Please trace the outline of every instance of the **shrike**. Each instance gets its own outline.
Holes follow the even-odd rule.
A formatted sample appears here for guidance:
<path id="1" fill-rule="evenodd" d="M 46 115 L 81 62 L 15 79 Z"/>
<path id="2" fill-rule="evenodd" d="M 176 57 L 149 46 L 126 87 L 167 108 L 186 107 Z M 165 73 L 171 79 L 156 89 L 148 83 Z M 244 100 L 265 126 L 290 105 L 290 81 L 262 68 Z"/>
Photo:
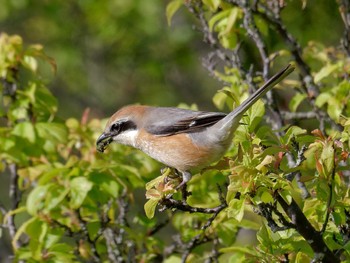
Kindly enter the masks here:
<path id="1" fill-rule="evenodd" d="M 156 107 L 136 105 L 127 106 L 122 108 L 112 115 L 108 122 L 104 131 L 101 136 L 97 139 L 97 150 L 103 152 L 110 143 L 114 141 L 118 143 L 131 146 L 139 149 L 155 159 L 169 167 L 174 168 L 182 174 L 182 182 L 178 187 L 182 186 L 191 179 L 191 172 L 198 171 L 214 162 L 218 161 L 225 153 L 231 144 L 234 133 L 239 125 L 241 119 L 246 111 L 260 98 L 268 91 L 293 71 L 295 68 L 290 65 L 272 77 L 267 82 L 240 105 L 228 114 L 217 112 L 209 112 L 197 111 L 168 107 Z"/>

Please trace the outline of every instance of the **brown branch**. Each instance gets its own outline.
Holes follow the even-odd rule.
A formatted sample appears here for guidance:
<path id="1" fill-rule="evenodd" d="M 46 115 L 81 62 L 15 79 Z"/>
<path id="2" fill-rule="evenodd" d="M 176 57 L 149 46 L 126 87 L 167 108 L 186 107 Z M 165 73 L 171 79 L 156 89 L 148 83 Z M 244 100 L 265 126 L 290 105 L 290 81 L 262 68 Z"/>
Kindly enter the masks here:
<path id="1" fill-rule="evenodd" d="M 321 262 L 332 262 L 336 263 L 341 261 L 328 247 L 325 243 L 320 232 L 316 231 L 311 224 L 307 219 L 293 198 L 290 204 L 289 204 L 283 199 L 276 190 L 274 197 L 281 206 L 290 219 L 294 225 L 297 231 L 307 242 L 313 250 L 315 255 L 314 258 L 316 263 L 319 260 Z"/>
<path id="2" fill-rule="evenodd" d="M 192 250 L 196 247 L 202 244 L 208 243 L 208 242 L 212 241 L 212 239 L 204 235 L 204 237 L 202 234 L 198 234 L 188 242 L 188 243 L 184 245 L 184 251 L 182 255 L 181 261 L 182 263 L 186 263 L 186 261 Z"/>

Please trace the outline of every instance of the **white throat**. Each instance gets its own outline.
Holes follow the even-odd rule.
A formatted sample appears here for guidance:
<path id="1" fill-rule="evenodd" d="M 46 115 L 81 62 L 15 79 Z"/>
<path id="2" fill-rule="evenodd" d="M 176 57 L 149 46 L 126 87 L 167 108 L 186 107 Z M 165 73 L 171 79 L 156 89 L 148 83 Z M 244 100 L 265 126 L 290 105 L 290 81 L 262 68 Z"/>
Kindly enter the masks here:
<path id="1" fill-rule="evenodd" d="M 113 140 L 120 144 L 127 145 L 131 146 L 136 147 L 136 139 L 138 134 L 138 130 L 129 130 L 122 132 L 123 133 L 116 135 L 118 136 L 113 137 Z"/>

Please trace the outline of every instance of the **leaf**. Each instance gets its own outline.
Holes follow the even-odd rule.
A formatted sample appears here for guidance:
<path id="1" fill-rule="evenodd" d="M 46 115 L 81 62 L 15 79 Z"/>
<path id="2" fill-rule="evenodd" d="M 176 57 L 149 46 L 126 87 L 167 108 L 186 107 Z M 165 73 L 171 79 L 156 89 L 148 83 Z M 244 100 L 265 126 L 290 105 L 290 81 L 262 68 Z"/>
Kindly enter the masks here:
<path id="1" fill-rule="evenodd" d="M 280 191 L 280 195 L 288 205 L 290 205 L 292 201 L 292 197 L 289 191 L 285 190 L 281 190 L 283 191 Z"/>
<path id="2" fill-rule="evenodd" d="M 103 182 L 100 186 L 102 190 L 103 190 L 115 198 L 118 197 L 120 189 L 120 186 L 116 181 L 112 180 L 111 180 Z"/>
<path id="3" fill-rule="evenodd" d="M 269 155 L 267 155 L 260 164 L 256 166 L 256 169 L 260 171 L 264 169 L 263 168 L 267 165 L 272 163 L 275 159 L 273 156 Z"/>
<path id="4" fill-rule="evenodd" d="M 32 123 L 30 122 L 20 122 L 22 123 L 18 123 L 14 128 L 12 132 L 12 134 L 26 139 L 31 143 L 34 143 L 36 138 L 34 127 Z"/>
<path id="5" fill-rule="evenodd" d="M 154 216 L 156 207 L 159 201 L 159 199 L 151 199 L 147 201 L 144 206 L 145 213 L 148 218 L 153 218 Z"/>
<path id="6" fill-rule="evenodd" d="M 322 107 L 323 105 L 327 103 L 332 96 L 330 93 L 322 93 L 316 98 L 315 103 L 315 105 L 318 107 Z"/>
<path id="7" fill-rule="evenodd" d="M 213 12 L 217 10 L 220 4 L 221 0 L 202 0 L 203 3 L 211 9 L 212 12 L 213 10 Z"/>
<path id="8" fill-rule="evenodd" d="M 24 232 L 28 225 L 29 225 L 39 219 L 36 218 L 38 217 L 32 217 L 21 225 L 18 229 L 16 233 L 13 238 L 11 244 L 12 242 L 13 251 L 15 251 L 17 250 L 17 246 L 16 244 L 19 239 Z"/>
<path id="9" fill-rule="evenodd" d="M 257 257 L 257 254 L 254 249 L 250 248 L 252 247 L 235 246 L 230 246 L 232 247 L 227 247 L 219 249 L 219 252 L 224 253 L 240 252 L 246 254 Z"/>
<path id="10" fill-rule="evenodd" d="M 292 112 L 296 112 L 298 107 L 303 100 L 307 97 L 307 95 L 302 93 L 296 93 L 291 100 L 289 104 L 289 108 Z"/>
<path id="11" fill-rule="evenodd" d="M 307 132 L 306 130 L 301 128 L 297 126 L 292 126 L 290 127 L 289 127 L 285 135 L 280 139 L 282 139 L 282 143 L 286 145 L 290 144 L 291 139 L 298 136 L 306 133 Z"/>
<path id="12" fill-rule="evenodd" d="M 38 68 L 38 64 L 37 60 L 34 57 L 30 56 L 24 56 L 23 61 L 22 59 L 23 66 L 29 69 L 34 72 L 36 72 L 37 68 Z"/>
<path id="13" fill-rule="evenodd" d="M 249 130 L 250 132 L 254 131 L 256 127 L 260 122 L 265 113 L 265 109 L 264 104 L 261 100 L 258 100 L 247 112 L 249 121 L 248 122 L 249 126 Z"/>
<path id="14" fill-rule="evenodd" d="M 227 99 L 227 95 L 225 93 L 221 92 L 217 92 L 214 96 L 212 100 L 213 100 L 214 105 L 220 110 L 223 110 L 225 106 L 225 103 Z"/>
<path id="15" fill-rule="evenodd" d="M 233 7 L 230 12 L 228 18 L 227 24 L 225 30 L 224 29 L 223 34 L 229 34 L 233 27 L 237 19 L 239 13 L 239 9 L 235 7 Z"/>
<path id="16" fill-rule="evenodd" d="M 239 224 L 240 227 L 247 229 L 251 229 L 256 231 L 260 229 L 261 225 L 258 223 L 252 220 L 255 220 L 253 219 L 251 220 L 247 219 L 242 219 L 242 220 Z"/>
<path id="17" fill-rule="evenodd" d="M 49 189 L 50 185 L 51 184 L 46 184 L 48 185 L 40 185 L 36 187 L 29 193 L 26 203 L 27 212 L 31 215 L 33 216 L 36 215 L 39 210 L 43 209 L 44 201 L 46 197 L 48 189 Z"/>
<path id="18" fill-rule="evenodd" d="M 333 145 L 329 142 L 325 144 L 322 150 L 322 152 L 320 158 L 322 162 L 323 166 L 323 170 L 326 176 L 330 176 L 332 174 L 334 167 L 335 158 L 334 154 L 334 150 Z"/>
<path id="19" fill-rule="evenodd" d="M 168 168 L 166 172 L 160 176 L 159 176 L 152 180 L 147 183 L 146 184 L 146 190 L 150 190 L 151 188 L 155 187 L 161 183 L 162 182 L 164 182 L 164 178 L 169 175 L 171 170 Z"/>
<path id="20" fill-rule="evenodd" d="M 36 123 L 35 127 L 39 136 L 40 137 L 46 140 L 50 140 L 54 143 L 66 143 L 68 134 L 67 129 L 63 124 L 57 123 L 53 123 L 39 122 L 37 123 Z"/>
<path id="21" fill-rule="evenodd" d="M 327 77 L 334 71 L 338 68 L 338 65 L 336 64 L 329 64 L 322 68 L 321 69 L 321 70 L 315 74 L 314 79 L 315 83 L 317 83 L 323 79 L 323 78 Z"/>
<path id="22" fill-rule="evenodd" d="M 220 21 L 225 18 L 230 14 L 230 10 L 228 9 L 229 10 L 224 10 L 220 12 L 219 12 L 211 17 L 208 23 L 209 29 L 211 31 L 213 31 L 215 25 Z"/>
<path id="23" fill-rule="evenodd" d="M 261 198 L 261 201 L 265 203 L 273 203 L 274 201 L 274 199 L 271 194 L 267 191 L 263 191 L 260 198 Z"/>
<path id="24" fill-rule="evenodd" d="M 93 185 L 87 178 L 83 177 L 76 177 L 71 180 L 70 184 L 70 188 L 71 196 L 70 204 L 73 209 L 76 209 L 80 207 L 85 199 L 87 194 L 91 189 Z"/>
<path id="25" fill-rule="evenodd" d="M 241 198 L 243 199 L 232 199 L 229 204 L 228 216 L 235 219 L 239 222 L 243 219 L 244 214 L 244 210 L 245 206 L 244 207 L 245 199 L 246 198 Z"/>
<path id="26" fill-rule="evenodd" d="M 332 97 L 328 102 L 327 112 L 330 116 L 333 119 L 337 121 L 338 121 L 339 118 L 341 113 L 342 113 L 342 106 L 339 101 Z"/>
<path id="27" fill-rule="evenodd" d="M 183 4 L 183 0 L 173 0 L 167 5 L 166 9 L 166 13 L 167 21 L 169 26 L 171 25 L 171 21 L 173 16 L 176 12 L 182 5 Z"/>

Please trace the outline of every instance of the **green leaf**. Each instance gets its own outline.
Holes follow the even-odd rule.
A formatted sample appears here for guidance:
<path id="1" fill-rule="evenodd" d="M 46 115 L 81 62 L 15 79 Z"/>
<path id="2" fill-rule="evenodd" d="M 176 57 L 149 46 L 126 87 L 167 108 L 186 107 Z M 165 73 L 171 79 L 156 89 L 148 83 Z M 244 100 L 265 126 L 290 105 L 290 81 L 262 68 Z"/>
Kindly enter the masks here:
<path id="1" fill-rule="evenodd" d="M 38 63 L 36 59 L 31 56 L 24 56 L 23 61 L 22 59 L 23 66 L 24 66 L 34 72 L 36 72 L 36 71 L 38 67 Z"/>
<path id="2" fill-rule="evenodd" d="M 256 25 L 261 33 L 265 36 L 267 37 L 269 32 L 269 26 L 265 19 L 264 19 L 257 15 L 256 16 L 255 14 L 254 19 L 256 23 Z"/>
<path id="3" fill-rule="evenodd" d="M 219 12 L 211 17 L 208 23 L 209 29 L 211 31 L 213 31 L 215 25 L 220 21 L 224 19 L 230 14 L 230 10 L 228 9 L 229 10 L 224 10 L 220 12 Z"/>
<path id="4" fill-rule="evenodd" d="M 70 184 L 70 188 L 71 196 L 70 204 L 73 209 L 76 209 L 80 207 L 85 199 L 87 194 L 91 189 L 93 185 L 87 178 L 83 177 L 76 177 L 71 180 Z"/>
<path id="5" fill-rule="evenodd" d="M 203 3 L 211 9 L 212 12 L 213 10 L 213 12 L 217 10 L 220 4 L 221 0 L 202 0 Z"/>
<path id="6" fill-rule="evenodd" d="M 272 203 L 274 202 L 274 198 L 272 196 L 269 192 L 270 191 L 265 190 L 267 191 L 263 191 L 260 198 L 261 198 L 261 201 L 265 203 Z"/>
<path id="7" fill-rule="evenodd" d="M 166 172 L 160 176 L 159 176 L 152 180 L 147 183 L 146 184 L 146 190 L 150 190 L 151 188 L 155 187 L 161 183 L 162 182 L 164 182 L 165 177 L 169 175 L 171 170 L 168 168 Z"/>
<path id="8" fill-rule="evenodd" d="M 314 79 L 315 83 L 319 82 L 320 81 L 324 78 L 327 77 L 334 71 L 339 67 L 338 64 L 329 64 L 322 68 L 321 69 L 321 70 L 315 74 Z"/>
<path id="9" fill-rule="evenodd" d="M 322 152 L 320 158 L 322 162 L 324 171 L 326 176 L 330 176 L 332 174 L 334 167 L 335 159 L 334 152 L 334 148 L 332 144 L 328 142 L 328 143 L 325 144 L 322 150 Z"/>
<path id="10" fill-rule="evenodd" d="M 279 192 L 281 193 L 280 194 L 281 196 L 288 205 L 290 205 L 292 201 L 292 197 L 289 191 L 283 190 Z"/>
<path id="11" fill-rule="evenodd" d="M 247 111 L 247 115 L 248 115 L 244 120 L 248 119 L 249 130 L 250 132 L 254 131 L 256 127 L 260 122 L 262 119 L 262 115 L 263 117 L 265 113 L 265 109 L 264 104 L 261 100 L 259 100 Z"/>
<path id="12" fill-rule="evenodd" d="M 228 17 L 227 24 L 225 30 L 221 33 L 225 34 L 229 34 L 231 31 L 238 17 L 239 11 L 239 9 L 235 7 L 232 7 Z"/>
<path id="13" fill-rule="evenodd" d="M 228 98 L 226 94 L 222 92 L 217 92 L 214 96 L 212 100 L 213 100 L 214 105 L 220 110 L 223 110 L 225 106 L 226 101 Z"/>
<path id="14" fill-rule="evenodd" d="M 235 246 L 230 246 L 232 247 L 227 247 L 219 249 L 219 252 L 224 253 L 240 252 L 245 254 L 253 256 L 257 256 L 257 254 L 255 250 L 251 247 Z"/>
<path id="15" fill-rule="evenodd" d="M 153 218 L 154 216 L 156 207 L 159 201 L 159 199 L 151 199 L 147 201 L 144 206 L 145 213 L 148 218 Z"/>
<path id="16" fill-rule="evenodd" d="M 162 262 L 165 263 L 180 263 L 182 262 L 181 257 L 174 255 L 172 255 L 168 257 Z"/>
<path id="17" fill-rule="evenodd" d="M 292 112 L 296 112 L 298 107 L 300 104 L 307 96 L 306 94 L 298 93 L 296 93 L 291 100 L 289 104 L 289 108 Z"/>
<path id="18" fill-rule="evenodd" d="M 166 9 L 166 13 L 167 21 L 169 26 L 171 25 L 171 21 L 173 16 L 176 12 L 182 5 L 183 4 L 183 0 L 173 0 L 167 5 Z"/>
<path id="19" fill-rule="evenodd" d="M 306 130 L 301 128 L 297 126 L 292 126 L 288 128 L 285 135 L 281 138 L 283 140 L 281 140 L 283 144 L 288 145 L 293 137 L 297 137 L 298 136 L 306 133 L 307 132 Z"/>
<path id="20" fill-rule="evenodd" d="M 36 187 L 29 193 L 26 203 L 26 207 L 29 214 L 33 216 L 36 215 L 39 210 L 43 209 L 44 205 L 44 201 L 46 197 L 48 189 L 49 189 L 50 185 L 50 184 L 46 185 L 40 185 Z"/>
<path id="21" fill-rule="evenodd" d="M 34 127 L 32 123 L 30 122 L 20 122 L 22 123 L 18 123 L 14 128 L 12 132 L 12 134 L 26 139 L 31 143 L 34 143 L 36 138 Z"/>
<path id="22" fill-rule="evenodd" d="M 245 202 L 245 198 L 241 198 L 243 199 L 232 199 L 229 204 L 228 215 L 231 218 L 233 218 L 239 222 L 243 219 L 245 206 L 244 204 Z"/>
<path id="23" fill-rule="evenodd" d="M 339 118 L 341 113 L 342 113 L 342 106 L 338 100 L 335 98 L 333 97 L 332 96 L 328 102 L 327 113 L 329 114 L 331 118 L 337 121 L 338 121 Z"/>
<path id="24" fill-rule="evenodd" d="M 109 181 L 102 182 L 100 186 L 102 190 L 103 190 L 115 198 L 118 197 L 120 190 L 120 186 L 117 182 L 113 180 L 109 180 Z"/>
<path id="25" fill-rule="evenodd" d="M 256 231 L 260 229 L 261 225 L 258 223 L 252 220 L 247 219 L 243 219 L 239 224 L 240 227 L 247 229 L 251 229 Z"/>
<path id="26" fill-rule="evenodd" d="M 68 134 L 67 129 L 63 124 L 57 123 L 53 123 L 39 122 L 37 123 L 36 123 L 35 127 L 39 136 L 40 137 L 46 140 L 50 140 L 54 143 L 66 143 Z"/>
<path id="27" fill-rule="evenodd" d="M 58 185 L 51 185 L 51 186 L 48 190 L 47 196 L 45 204 L 45 208 L 46 210 L 50 210 L 56 208 L 65 198 L 68 194 L 69 192 L 69 188 L 63 188 L 62 186 Z"/>
<path id="28" fill-rule="evenodd" d="M 315 103 L 315 104 L 317 107 L 321 107 L 325 104 L 328 103 L 329 99 L 333 96 L 329 93 L 322 93 L 316 98 Z"/>

